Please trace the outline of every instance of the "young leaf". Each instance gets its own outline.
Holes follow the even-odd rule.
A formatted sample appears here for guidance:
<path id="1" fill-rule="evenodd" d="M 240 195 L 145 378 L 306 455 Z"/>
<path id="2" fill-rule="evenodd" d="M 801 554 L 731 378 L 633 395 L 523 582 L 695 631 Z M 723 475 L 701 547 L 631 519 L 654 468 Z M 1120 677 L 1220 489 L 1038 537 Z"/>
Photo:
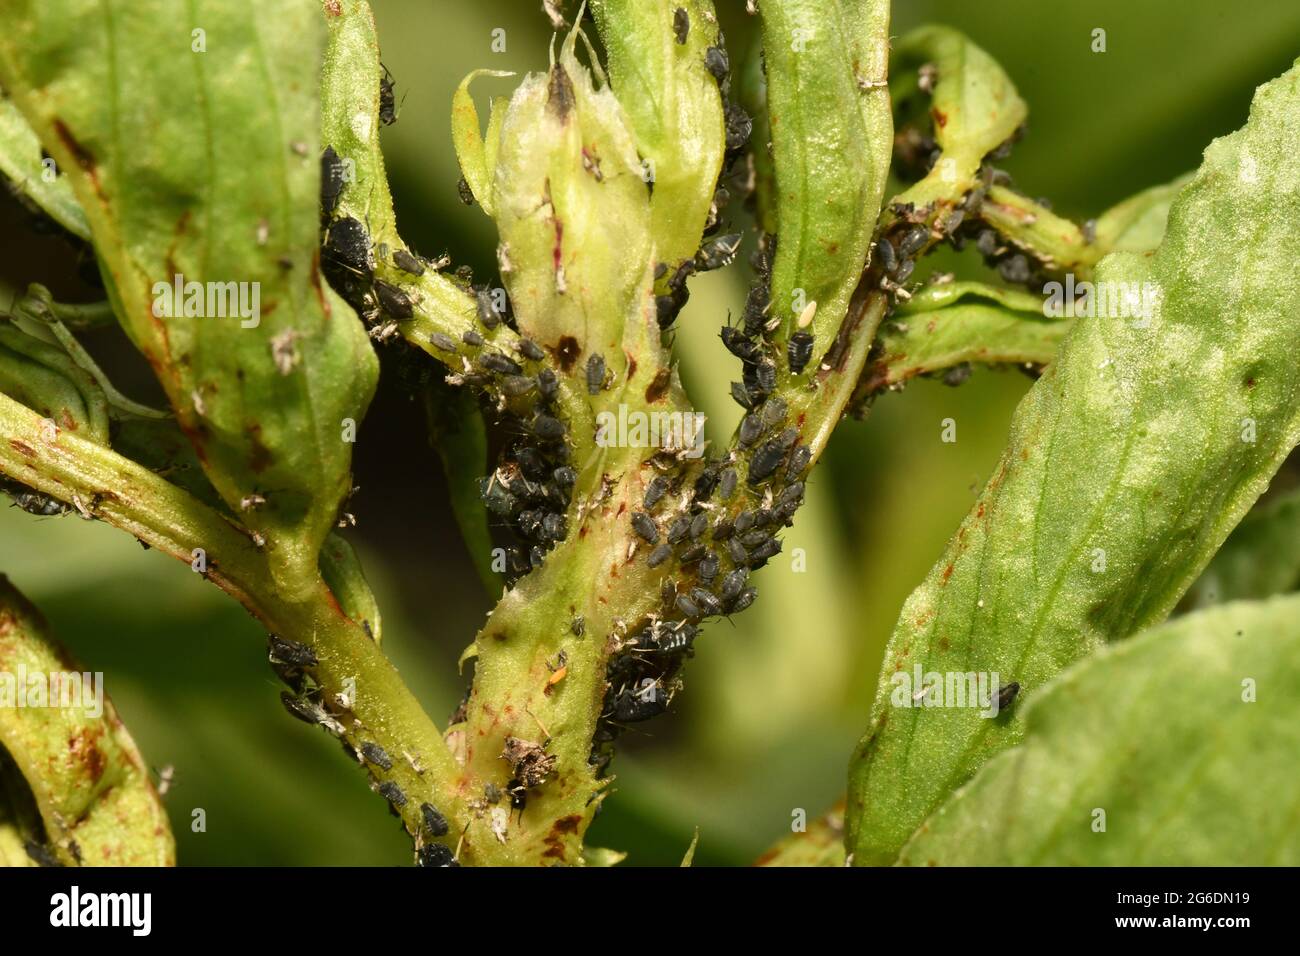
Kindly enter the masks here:
<path id="1" fill-rule="evenodd" d="M 109 441 L 107 404 L 103 392 L 88 373 L 76 365 L 62 349 L 26 333 L 8 321 L 0 320 L 0 391 L 39 413 L 59 428 L 78 432 L 84 438 L 106 445 Z"/>
<path id="2" fill-rule="evenodd" d="M 0 7 L 10 28 L 0 39 L 0 78 L 69 178 L 87 216 L 119 319 L 155 369 L 214 486 L 232 506 L 253 493 L 267 499 L 252 527 L 265 540 L 276 585 L 290 598 L 305 598 L 316 587 L 318 550 L 348 489 L 351 446 L 344 433 L 362 417 L 374 387 L 378 367 L 361 324 L 326 290 L 317 268 L 319 175 L 316 96 L 323 32 L 316 3 L 300 0 L 252 10 L 215 5 L 192 30 L 163 0 L 148 0 L 104 11 L 90 0 L 6 1 Z"/>
<path id="3" fill-rule="evenodd" d="M 4 576 L 0 575 L 0 738 L 0 750 L 8 752 L 34 798 L 51 854 L 64 865 L 174 865 L 175 849 L 166 813 L 149 778 L 148 767 L 110 702 L 103 694 L 102 675 L 83 674 L 63 649 L 49 638 L 46 622 Z"/>
<path id="4" fill-rule="evenodd" d="M 1240 602 L 1186 616 L 1107 649 L 1063 673 L 1042 689 L 1024 712 L 1025 741 L 992 760 L 933 814 L 901 851 L 903 865 L 1208 866 L 1300 864 L 1300 833 L 1294 825 L 1300 790 L 1293 759 L 1300 748 L 1300 596 L 1257 602 Z"/>
<path id="5" fill-rule="evenodd" d="M 1118 293 L 1120 282 L 1151 293 L 1149 318 L 1102 317 L 1075 321 L 1055 361 L 1019 406 L 1008 447 L 980 498 L 928 578 L 908 599 L 889 644 L 869 730 L 852 761 L 848 845 L 856 864 L 888 863 L 925 817 L 989 757 L 1019 740 L 1024 728 L 1016 718 L 983 719 L 974 707 L 932 707 L 890 706 L 903 674 L 995 672 L 1029 698 L 1062 667 L 1112 641 L 1161 621 L 1260 493 L 1300 436 L 1300 368 L 1293 359 L 1300 344 L 1295 261 L 1300 252 L 1300 156 L 1293 147 L 1300 133 L 1300 67 L 1258 89 L 1246 127 L 1208 147 L 1202 168 L 1173 204 L 1164 241 L 1155 254 L 1114 253 L 1098 266 L 1097 282 Z M 942 423 L 943 430 L 960 441 L 960 420 Z"/>
<path id="6" fill-rule="evenodd" d="M 887 175 L 892 147 L 892 123 L 887 86 L 889 4 L 883 0 L 765 0 L 761 7 L 768 121 L 771 130 L 776 191 L 775 215 L 779 238 L 771 283 L 772 315 L 783 320 L 774 340 L 782 344 L 811 310 L 809 330 L 823 347 L 830 344 L 839 329 L 866 258 Z"/>
<path id="7" fill-rule="evenodd" d="M 658 258 L 672 268 L 695 255 L 714 195 L 725 147 L 724 118 L 718 82 L 704 65 L 710 48 L 724 46 L 711 0 L 593 0 L 592 8 L 605 49 L 611 83 L 636 138 L 638 151 L 654 174 L 651 202 L 652 236 Z M 675 29 L 682 17 L 686 25 L 685 42 L 678 42 Z"/>

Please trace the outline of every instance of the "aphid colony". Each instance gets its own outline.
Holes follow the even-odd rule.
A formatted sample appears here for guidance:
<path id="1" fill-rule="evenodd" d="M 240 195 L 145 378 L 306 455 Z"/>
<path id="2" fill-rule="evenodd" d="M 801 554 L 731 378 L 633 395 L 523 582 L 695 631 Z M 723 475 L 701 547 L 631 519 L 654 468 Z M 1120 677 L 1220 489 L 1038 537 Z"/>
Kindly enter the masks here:
<path id="1" fill-rule="evenodd" d="M 365 738 L 366 729 L 351 711 L 352 701 L 343 693 L 329 695 L 316 679 L 313 671 L 320 664 L 317 655 L 309 646 L 271 633 L 268 637 L 268 658 L 275 673 L 291 690 L 281 692 L 281 701 L 289 714 L 306 723 L 322 727 L 340 741 L 348 754 L 369 769 L 375 790 L 388 801 L 395 815 L 408 805 L 408 795 L 391 776 L 396 760 L 380 744 Z M 426 866 L 457 866 L 450 848 L 433 841 L 448 834 L 448 822 L 435 807 L 426 802 L 421 804 L 416 834 L 418 864 Z M 424 773 L 410 758 L 403 756 L 418 775 Z"/>
<path id="2" fill-rule="evenodd" d="M 657 319 L 661 330 L 669 331 L 688 300 L 687 280 L 691 275 L 724 267 L 732 262 L 742 241 L 742 234 L 717 235 L 723 223 L 723 212 L 735 192 L 744 198 L 754 191 L 752 159 L 745 148 L 752 132 L 752 121 L 744 109 L 730 100 L 730 62 L 720 31 L 715 44 L 706 49 L 703 66 L 718 83 L 724 106 L 725 148 L 722 167 L 703 233 L 705 240 L 694 257 L 677 264 L 659 263 L 655 275 L 659 293 L 656 298 Z M 678 44 L 685 44 L 692 27 L 688 11 L 679 7 L 673 11 L 673 33 Z"/>

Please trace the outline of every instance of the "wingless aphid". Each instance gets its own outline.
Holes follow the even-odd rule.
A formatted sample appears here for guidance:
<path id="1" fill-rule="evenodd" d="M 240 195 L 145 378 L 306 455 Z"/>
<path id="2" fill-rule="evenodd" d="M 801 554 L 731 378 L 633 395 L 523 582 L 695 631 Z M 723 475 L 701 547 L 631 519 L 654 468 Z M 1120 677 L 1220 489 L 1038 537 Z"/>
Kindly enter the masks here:
<path id="1" fill-rule="evenodd" d="M 679 7 L 674 10 L 673 23 L 674 36 L 678 45 L 684 45 L 687 41 L 689 34 L 690 24 L 689 13 L 683 8 Z"/>

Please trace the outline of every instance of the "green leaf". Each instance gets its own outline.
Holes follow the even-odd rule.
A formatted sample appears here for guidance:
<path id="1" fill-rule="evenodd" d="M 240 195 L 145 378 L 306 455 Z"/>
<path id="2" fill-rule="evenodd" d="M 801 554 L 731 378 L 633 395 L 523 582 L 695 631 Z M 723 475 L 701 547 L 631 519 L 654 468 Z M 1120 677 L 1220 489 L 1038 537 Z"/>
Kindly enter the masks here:
<path id="1" fill-rule="evenodd" d="M 474 197 L 489 216 L 493 215 L 495 207 L 493 188 L 496 152 L 499 140 L 499 123 L 502 112 L 494 106 L 492 117 L 496 119 L 498 129 L 494 130 L 491 118 L 486 139 L 491 148 L 485 146 L 484 136 L 480 131 L 480 119 L 468 86 L 479 76 L 504 77 L 513 76 L 511 72 L 480 69 L 471 72 L 459 85 L 453 96 L 452 109 L 452 129 L 453 143 L 464 178 Z"/>
<path id="2" fill-rule="evenodd" d="M 593 0 L 592 9 L 606 52 L 610 82 L 636 138 L 638 153 L 654 166 L 654 186 L 651 198 L 652 238 L 658 259 L 673 266 L 694 256 L 712 204 L 725 148 L 724 119 L 718 83 L 705 67 L 706 50 L 723 44 L 712 0 Z M 685 43 L 678 43 L 674 33 L 675 18 L 685 15 L 688 26 Z"/>
<path id="3" fill-rule="evenodd" d="M 232 507 L 254 494 L 267 504 L 248 516 L 251 529 L 266 541 L 274 580 L 287 597 L 302 599 L 316 587 L 318 550 L 348 489 L 351 446 L 343 431 L 362 416 L 373 391 L 378 367 L 362 326 L 326 287 L 317 269 L 319 164 L 317 90 L 324 33 L 316 3 L 298 0 L 253 10 L 216 4 L 205 7 L 200 28 L 161 0 L 105 8 L 93 0 L 6 0 L 0 7 L 12 27 L 0 39 L 0 79 L 73 183 L 101 257 L 119 319 L 150 361 L 215 487 Z M 186 302 L 167 302 L 177 275 L 185 282 L 212 283 L 200 316 L 184 315 Z M 243 300 L 224 299 L 238 287 Z"/>
<path id="4" fill-rule="evenodd" d="M 1038 368 L 1052 361 L 1071 324 L 1071 320 L 1044 317 L 1042 300 L 1031 294 L 968 282 L 955 282 L 925 288 L 880 327 L 864 385 L 868 393 L 898 387 L 914 376 L 936 372 L 970 363 L 994 365 L 1024 363 Z M 931 303 L 947 303 L 935 308 L 926 308 Z"/>
<path id="5" fill-rule="evenodd" d="M 48 635 L 47 624 L 6 578 L 0 575 L 0 747 L 9 754 L 30 791 L 44 827 L 44 840 L 53 856 L 65 865 L 173 865 L 176 855 L 166 813 L 151 782 L 146 764 L 103 690 L 103 675 L 84 672 Z M 58 683 L 71 674 L 71 683 Z"/>
<path id="6" fill-rule="evenodd" d="M 832 810 L 807 824 L 807 830 L 788 835 L 766 852 L 756 861 L 755 866 L 778 867 L 841 867 L 845 865 L 846 855 L 844 844 L 844 806 L 841 800 Z"/>
<path id="7" fill-rule="evenodd" d="M 51 159 L 43 156 L 40 140 L 12 100 L 0 93 L 0 171 L 13 185 L 20 195 L 33 203 L 71 233 L 82 239 L 90 239 L 90 227 L 68 179 Z"/>
<path id="8" fill-rule="evenodd" d="M 1155 295 L 1150 321 L 1119 318 L 1077 319 L 1054 362 L 1017 409 L 1007 449 L 973 509 L 924 583 L 909 597 L 889 644 L 868 731 L 854 756 L 851 773 L 848 846 L 857 864 L 892 863 L 903 843 L 940 802 L 991 756 L 1021 739 L 1024 725 L 1014 716 L 984 720 L 974 708 L 891 707 L 896 674 L 996 672 L 1028 699 L 1068 663 L 1163 619 L 1257 497 L 1300 436 L 1300 324 L 1293 305 L 1298 289 L 1294 263 L 1300 254 L 1300 157 L 1293 147 L 1300 133 L 1300 68 L 1258 89 L 1246 127 L 1208 147 L 1202 168 L 1172 205 L 1165 240 L 1154 254 L 1114 253 L 1098 265 L 1098 283 L 1150 283 Z"/>
<path id="9" fill-rule="evenodd" d="M 766 0 L 761 6 L 766 84 L 767 119 L 772 138 L 776 194 L 775 216 L 779 239 L 771 280 L 771 314 L 783 320 L 774 341 L 782 343 L 813 310 L 810 327 L 818 354 L 827 348 L 838 332 L 866 259 L 883 193 L 892 150 L 892 122 L 887 85 L 889 4 L 883 0 Z M 818 364 L 813 362 L 803 374 L 815 374 Z"/>
<path id="10" fill-rule="evenodd" d="M 1295 825 L 1300 785 L 1293 763 L 1300 746 L 1300 596 L 1255 603 L 1241 602 L 1187 616 L 1153 629 L 1076 665 L 1045 686 L 1024 713 L 1025 741 L 990 762 L 932 815 L 903 849 L 899 862 L 905 865 L 1196 866 L 1300 864 L 1300 832 Z"/>
<path id="11" fill-rule="evenodd" d="M 1229 601 L 1283 594 L 1300 588 L 1300 490 L 1292 490 L 1254 508 L 1231 534 L 1189 593 L 1189 604 L 1193 607 L 1204 607 Z"/>
<path id="12" fill-rule="evenodd" d="M 943 26 L 929 25 L 910 32 L 895 46 L 891 63 L 890 91 L 899 113 L 897 124 L 901 132 L 913 124 L 928 127 L 942 155 L 925 177 L 898 197 L 898 201 L 915 203 L 919 208 L 939 199 L 953 200 L 974 186 L 983 157 L 1013 136 L 1027 116 L 1027 108 L 1009 77 L 989 55 L 960 32 Z M 935 80 L 928 98 L 918 83 L 921 67 L 933 67 Z"/>
<path id="13" fill-rule="evenodd" d="M 344 614 L 359 625 L 378 644 L 382 641 L 382 618 L 378 604 L 364 575 L 359 558 L 347 540 L 337 533 L 332 533 L 326 538 L 320 554 L 320 569 L 322 577 L 337 601 Z"/>

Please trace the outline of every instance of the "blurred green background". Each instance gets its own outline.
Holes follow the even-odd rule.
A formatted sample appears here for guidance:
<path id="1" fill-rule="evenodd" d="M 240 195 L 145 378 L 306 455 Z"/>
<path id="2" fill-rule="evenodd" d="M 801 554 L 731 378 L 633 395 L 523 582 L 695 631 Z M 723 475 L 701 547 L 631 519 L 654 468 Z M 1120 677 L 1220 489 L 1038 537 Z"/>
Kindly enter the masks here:
<path id="1" fill-rule="evenodd" d="M 959 390 L 924 381 L 879 401 L 866 422 L 844 422 L 816 474 L 782 558 L 756 576 L 761 599 L 750 612 L 708 627 L 673 713 L 627 735 L 615 761 L 616 791 L 593 826 L 590 842 L 629 851 L 628 865 L 677 864 L 698 825 L 697 864 L 746 864 L 788 830 L 793 809 L 817 815 L 842 794 L 848 756 L 863 728 L 884 644 L 906 594 L 919 582 L 981 487 L 1003 443 L 1009 416 L 1030 382 L 1018 373 L 979 371 Z M 409 840 L 331 739 L 284 716 L 265 657 L 263 632 L 242 610 L 181 565 L 143 549 L 120 531 L 71 516 L 41 519 L 0 506 L 0 568 L 45 611 L 56 631 L 90 669 L 106 672 L 107 687 L 152 766 L 176 768 L 168 803 L 183 864 L 402 864 L 410 861 Z M 1195 166 L 1206 143 L 1243 123 L 1254 86 L 1284 71 L 1300 51 L 1300 6 L 1293 0 L 1168 0 L 1041 3 L 1037 0 L 911 0 L 895 5 L 895 36 L 930 19 L 962 28 L 1002 63 L 1030 105 L 1029 133 L 1006 164 L 1020 188 L 1078 219 Z M 390 368 L 357 445 L 356 544 L 385 614 L 385 648 L 440 725 L 465 687 L 454 662 L 492 604 L 473 573 L 448 508 L 437 461 L 426 445 L 421 415 Z M 449 98 L 472 68 L 543 70 L 551 32 L 538 0 L 374 0 L 385 62 L 397 80 L 399 122 L 382 133 L 402 232 L 426 256 L 448 251 L 483 275 L 494 269 L 495 232 L 480 210 L 459 203 L 449 128 Z M 695 280 L 677 339 L 687 385 L 721 437 L 738 417 L 725 392 L 734 371 L 715 334 L 728 309 L 739 312 L 748 276 L 740 266 Z M 60 240 L 31 236 L 16 204 L 0 197 L 0 303 L 29 281 L 44 281 L 68 300 L 94 298 L 93 291 L 71 278 L 72 260 Z M 116 341 L 102 336 L 88 343 L 135 398 L 153 397 L 146 369 Z M 756 25 L 738 0 L 722 0 L 720 13 L 735 62 L 751 47 Z M 937 268 L 976 272 L 971 259 L 949 255 L 932 263 Z M 506 93 L 515 80 L 479 80 L 478 95 Z M 940 443 L 940 421 L 957 419 L 958 442 Z M 189 821 L 196 806 L 206 810 L 207 832 L 192 833 Z M 506 30 L 506 52 L 491 52 L 492 30 Z M 1106 30 L 1106 53 L 1090 52 L 1096 28 Z M 807 570 L 791 567 L 801 547 Z"/>

